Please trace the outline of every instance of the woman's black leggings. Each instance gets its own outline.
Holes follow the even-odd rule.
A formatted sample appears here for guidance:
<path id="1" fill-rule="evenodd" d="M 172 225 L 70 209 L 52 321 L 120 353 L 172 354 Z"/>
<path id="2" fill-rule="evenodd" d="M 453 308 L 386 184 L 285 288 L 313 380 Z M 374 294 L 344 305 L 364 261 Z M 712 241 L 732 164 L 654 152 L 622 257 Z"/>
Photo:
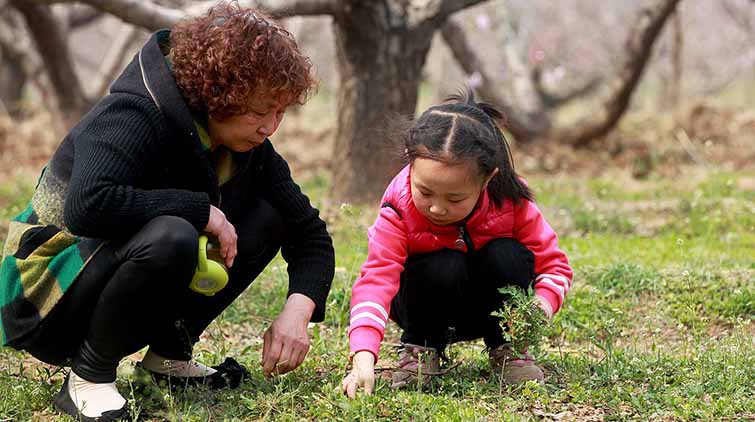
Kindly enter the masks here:
<path id="1" fill-rule="evenodd" d="M 226 287 L 213 296 L 206 296 L 188 289 L 197 264 L 198 232 L 190 223 L 179 217 L 163 216 L 153 219 L 131 238 L 123 241 L 111 241 L 100 250 L 23 347 L 39 360 L 56 365 L 70 365 L 79 376 L 93 382 L 111 382 L 115 380 L 117 367 L 120 360 L 146 346 L 159 355 L 170 359 L 187 360 L 191 358 L 192 348 L 208 325 L 242 293 L 277 254 L 285 234 L 282 220 L 278 212 L 266 201 L 259 199 L 248 208 L 243 221 L 234 223 L 238 237 L 236 258 Z"/>
<path id="2" fill-rule="evenodd" d="M 448 343 L 483 338 L 487 347 L 494 348 L 504 343 L 503 332 L 498 319 L 490 314 L 500 308 L 504 298 L 497 290 L 510 284 L 526 289 L 532 284 L 534 277 L 534 254 L 514 239 L 502 238 L 491 241 L 478 251 L 469 253 L 446 249 L 440 251 L 410 256 L 406 262 L 399 290 L 391 305 L 391 317 L 404 330 L 401 342 L 433 347 L 443 350 Z"/>

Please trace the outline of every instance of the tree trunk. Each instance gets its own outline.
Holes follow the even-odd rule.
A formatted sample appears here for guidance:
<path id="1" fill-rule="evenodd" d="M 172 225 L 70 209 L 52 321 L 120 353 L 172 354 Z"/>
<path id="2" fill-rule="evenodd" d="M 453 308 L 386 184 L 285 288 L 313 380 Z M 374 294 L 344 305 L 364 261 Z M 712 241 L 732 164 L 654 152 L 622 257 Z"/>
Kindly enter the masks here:
<path id="1" fill-rule="evenodd" d="M 89 106 L 71 62 L 67 44 L 60 33 L 56 20 L 48 6 L 35 4 L 25 0 L 11 0 L 10 3 L 22 14 L 31 33 L 55 91 L 60 109 L 63 115 L 65 127 L 70 127 L 86 112 Z"/>
<path id="2" fill-rule="evenodd" d="M 24 62 L 26 57 L 20 46 L 24 44 L 19 40 L 19 28 L 21 25 L 14 16 L 6 11 L 5 15 L 0 16 L 0 68 L 3 69 L 0 73 L 0 104 L 12 117 L 17 118 L 21 116 L 21 103 L 24 87 L 27 81 L 27 70 L 24 66 L 30 67 L 28 59 Z"/>
<path id="3" fill-rule="evenodd" d="M 0 51 L 2 57 L 0 64 L 3 70 L 0 74 L 0 99 L 7 109 L 11 116 L 18 117 L 20 113 L 20 102 L 24 85 L 26 81 L 26 76 L 20 63 L 3 51 Z"/>
<path id="4" fill-rule="evenodd" d="M 510 17 L 502 25 L 504 36 L 502 43 L 503 52 L 508 73 L 507 78 L 511 85 L 510 91 L 520 112 L 530 123 L 535 132 L 541 133 L 547 131 L 550 127 L 551 122 L 531 77 L 531 72 L 525 60 L 527 56 L 527 48 L 522 40 L 522 36 L 516 28 L 520 26 L 519 22 L 512 21 Z M 530 139 L 521 139 L 525 141 Z"/>
<path id="5" fill-rule="evenodd" d="M 672 34 L 671 56 L 672 64 L 671 77 L 669 85 L 668 97 L 669 105 L 673 108 L 677 107 L 681 96 L 682 64 L 683 39 L 682 36 L 681 10 L 677 9 L 672 18 Z"/>
<path id="6" fill-rule="evenodd" d="M 334 26 L 340 81 L 338 100 L 338 126 L 334 148 L 332 195 L 335 200 L 362 203 L 378 199 L 386 185 L 400 168 L 400 154 L 402 147 L 379 131 L 393 114 L 413 116 L 416 106 L 421 73 L 432 39 L 434 28 L 428 26 L 410 27 L 400 7 L 393 7 L 387 2 L 353 2 L 350 11 L 335 16 Z"/>

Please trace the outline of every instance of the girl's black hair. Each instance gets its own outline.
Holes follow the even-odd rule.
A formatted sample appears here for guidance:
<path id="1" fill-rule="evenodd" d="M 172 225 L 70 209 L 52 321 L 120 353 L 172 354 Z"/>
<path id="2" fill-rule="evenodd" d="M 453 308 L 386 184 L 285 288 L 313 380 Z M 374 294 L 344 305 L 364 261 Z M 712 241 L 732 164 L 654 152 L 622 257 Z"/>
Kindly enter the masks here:
<path id="1" fill-rule="evenodd" d="M 416 158 L 426 158 L 449 163 L 472 162 L 476 164 L 480 177 L 485 177 L 498 168 L 498 172 L 490 181 L 487 188 L 489 195 L 496 205 L 500 206 L 507 197 L 519 204 L 522 199 L 533 200 L 533 194 L 516 173 L 509 145 L 497 123 L 502 118 L 502 114 L 494 105 L 484 102 L 476 102 L 472 88 L 468 87 L 459 93 L 448 97 L 445 103 L 428 108 L 416 121 L 405 138 L 405 154 L 411 164 Z"/>

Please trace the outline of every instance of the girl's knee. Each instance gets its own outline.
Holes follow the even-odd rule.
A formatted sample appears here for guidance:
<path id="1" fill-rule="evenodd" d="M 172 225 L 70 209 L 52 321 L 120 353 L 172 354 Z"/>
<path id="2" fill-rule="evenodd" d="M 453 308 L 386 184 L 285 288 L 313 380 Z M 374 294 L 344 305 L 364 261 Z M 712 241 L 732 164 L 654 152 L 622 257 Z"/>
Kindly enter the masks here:
<path id="1" fill-rule="evenodd" d="M 516 240 L 511 238 L 500 238 L 491 241 L 482 248 L 479 252 L 479 266 L 489 273 L 495 279 L 502 280 L 506 280 L 506 284 L 515 284 L 525 288 L 529 287 L 535 275 L 535 258 L 533 252 Z"/>

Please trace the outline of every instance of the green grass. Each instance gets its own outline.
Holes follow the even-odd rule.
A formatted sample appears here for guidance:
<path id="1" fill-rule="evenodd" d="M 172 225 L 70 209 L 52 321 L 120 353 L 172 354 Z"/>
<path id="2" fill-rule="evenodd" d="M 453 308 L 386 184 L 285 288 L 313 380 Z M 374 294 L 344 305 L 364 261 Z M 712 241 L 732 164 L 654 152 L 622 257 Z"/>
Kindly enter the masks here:
<path id="1" fill-rule="evenodd" d="M 25 209 L 29 199 L 33 192 L 36 181 L 24 180 L 16 180 L 10 183 L 0 183 L 0 221 L 3 221 L 0 225 L 0 239 L 4 240 L 7 233 L 7 222 Z"/>
<path id="2" fill-rule="evenodd" d="M 348 401 L 339 391 L 341 379 L 347 373 L 349 289 L 366 255 L 366 231 L 377 210 L 348 206 L 326 205 L 327 177 L 316 176 L 302 183 L 304 189 L 322 209 L 336 244 L 337 266 L 324 323 L 311 326 L 312 347 L 304 364 L 293 373 L 270 380 L 263 378 L 259 364 L 262 346 L 260 337 L 283 305 L 287 284 L 286 264 L 278 257 L 244 295 L 210 326 L 197 347 L 197 358 L 214 365 L 230 354 L 252 370 L 252 379 L 237 390 L 208 391 L 198 388 L 177 392 L 158 387 L 133 370 L 133 359 L 121 364 L 118 388 L 136 402 L 135 412 L 146 421 L 355 420 L 523 421 L 529 420 L 752 420 L 755 416 L 755 234 L 755 194 L 747 188 L 755 173 L 697 172 L 681 181 L 653 177 L 639 182 L 616 175 L 594 179 L 529 177 L 540 207 L 560 236 L 560 242 L 575 270 L 574 285 L 563 308 L 553 320 L 540 361 L 546 371 L 546 384 L 506 387 L 489 370 L 481 341 L 453 345 L 448 352 L 460 364 L 423 391 L 390 392 L 386 382 L 379 379 L 375 395 Z M 0 421 L 68 420 L 52 411 L 49 401 L 62 382 L 62 374 L 17 351 L 0 349 Z M 8 182 L 0 186 L 0 214 L 5 220 L 22 209 L 33 185 Z M 399 331 L 389 324 L 385 342 L 398 343 Z M 384 344 L 381 357 L 391 359 L 391 347 Z"/>

